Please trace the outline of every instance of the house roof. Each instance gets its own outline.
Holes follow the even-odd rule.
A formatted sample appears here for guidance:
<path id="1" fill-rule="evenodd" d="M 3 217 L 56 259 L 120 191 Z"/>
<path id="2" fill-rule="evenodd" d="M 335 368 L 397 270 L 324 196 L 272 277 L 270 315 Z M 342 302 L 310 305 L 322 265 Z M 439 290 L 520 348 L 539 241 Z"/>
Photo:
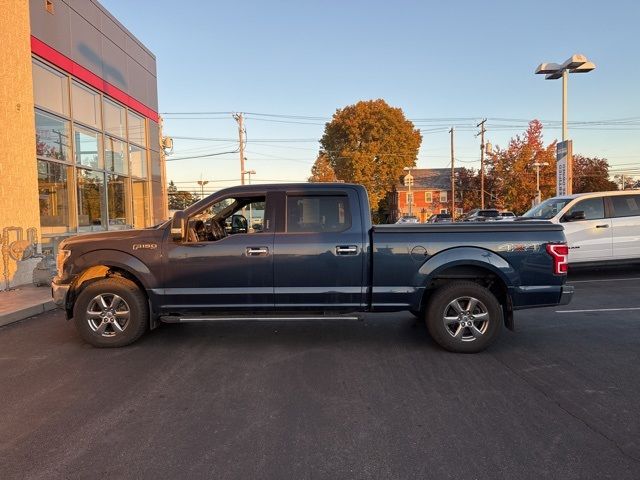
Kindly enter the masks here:
<path id="1" fill-rule="evenodd" d="M 414 178 L 413 189 L 418 189 L 449 190 L 451 187 L 451 168 L 443 168 L 421 169 L 416 168 L 411 170 L 411 173 Z M 408 189 L 403 184 L 404 174 L 399 179 L 397 187 L 397 190 L 403 190 Z M 462 169 L 456 168 L 456 172 L 458 172 Z"/>

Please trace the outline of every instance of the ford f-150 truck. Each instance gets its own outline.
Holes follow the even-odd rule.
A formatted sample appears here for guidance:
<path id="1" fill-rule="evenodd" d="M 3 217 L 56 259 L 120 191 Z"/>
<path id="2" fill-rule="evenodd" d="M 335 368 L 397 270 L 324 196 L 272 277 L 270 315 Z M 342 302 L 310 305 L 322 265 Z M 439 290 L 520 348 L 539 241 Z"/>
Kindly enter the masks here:
<path id="1" fill-rule="evenodd" d="M 565 284 L 568 252 L 562 227 L 548 222 L 493 222 L 484 224 L 372 225 L 367 192 L 361 185 L 319 183 L 315 184 L 259 185 L 232 187 L 203 199 L 183 211 L 176 212 L 171 221 L 148 229 L 108 232 L 71 237 L 60 244 L 57 261 L 59 272 L 52 285 L 53 300 L 72 318 L 82 339 L 97 347 L 116 347 L 130 344 L 161 322 L 187 322 L 237 319 L 260 320 L 358 319 L 362 313 L 408 311 L 423 318 L 434 341 L 453 352 L 478 352 L 494 342 L 503 326 L 513 329 L 515 310 L 568 303 L 574 290 Z"/>

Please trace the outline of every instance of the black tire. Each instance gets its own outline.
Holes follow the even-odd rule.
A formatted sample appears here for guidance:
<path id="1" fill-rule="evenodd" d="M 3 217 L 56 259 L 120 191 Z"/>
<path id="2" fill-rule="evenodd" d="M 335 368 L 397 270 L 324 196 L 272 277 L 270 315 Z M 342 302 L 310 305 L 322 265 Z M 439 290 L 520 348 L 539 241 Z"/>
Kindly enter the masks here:
<path id="1" fill-rule="evenodd" d="M 458 353 L 476 353 L 485 349 L 496 340 L 500 333 L 504 320 L 501 305 L 491 291 L 476 283 L 469 281 L 453 281 L 437 289 L 430 297 L 426 314 L 426 324 L 432 338 L 441 346 L 447 350 Z"/>
<path id="2" fill-rule="evenodd" d="M 141 337 L 148 327 L 149 315 L 147 299 L 135 283 L 123 277 L 110 277 L 95 281 L 82 290 L 77 299 L 74 306 L 74 320 L 77 331 L 84 341 L 96 347 L 121 347 L 131 344 Z"/>

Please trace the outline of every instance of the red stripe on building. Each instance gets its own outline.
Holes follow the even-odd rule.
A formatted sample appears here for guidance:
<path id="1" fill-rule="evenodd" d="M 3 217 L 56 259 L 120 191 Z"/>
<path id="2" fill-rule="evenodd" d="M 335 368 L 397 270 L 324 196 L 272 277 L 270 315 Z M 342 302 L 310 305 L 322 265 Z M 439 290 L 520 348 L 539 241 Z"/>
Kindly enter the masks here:
<path id="1" fill-rule="evenodd" d="M 32 35 L 31 38 L 31 51 L 35 54 L 84 82 L 125 105 L 129 108 L 137 112 L 155 122 L 158 122 L 159 117 L 157 112 L 143 104 L 117 87 L 111 84 L 43 42 Z"/>

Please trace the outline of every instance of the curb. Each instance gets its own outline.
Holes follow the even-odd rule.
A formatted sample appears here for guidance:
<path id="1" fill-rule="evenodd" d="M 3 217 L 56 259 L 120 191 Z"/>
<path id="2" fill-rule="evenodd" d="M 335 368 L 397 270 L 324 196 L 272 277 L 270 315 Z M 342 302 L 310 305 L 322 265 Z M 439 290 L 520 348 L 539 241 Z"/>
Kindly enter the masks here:
<path id="1" fill-rule="evenodd" d="M 14 323 L 39 314 L 56 309 L 57 307 L 52 300 L 33 305 L 8 313 L 0 315 L 0 327 Z"/>

